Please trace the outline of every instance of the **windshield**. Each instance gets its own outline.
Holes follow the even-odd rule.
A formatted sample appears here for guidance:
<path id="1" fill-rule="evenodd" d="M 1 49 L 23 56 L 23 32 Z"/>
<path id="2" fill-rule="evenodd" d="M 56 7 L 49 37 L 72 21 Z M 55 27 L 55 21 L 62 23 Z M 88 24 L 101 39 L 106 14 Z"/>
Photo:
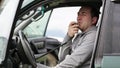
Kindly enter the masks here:
<path id="1" fill-rule="evenodd" d="M 1 9 L 0 20 L 0 65 L 1 63 L 5 58 L 5 57 L 7 46 L 8 41 L 10 34 L 13 22 L 15 14 L 19 1 L 20 0 L 4 0 L 4 1 L 1 6 L 2 10 Z"/>

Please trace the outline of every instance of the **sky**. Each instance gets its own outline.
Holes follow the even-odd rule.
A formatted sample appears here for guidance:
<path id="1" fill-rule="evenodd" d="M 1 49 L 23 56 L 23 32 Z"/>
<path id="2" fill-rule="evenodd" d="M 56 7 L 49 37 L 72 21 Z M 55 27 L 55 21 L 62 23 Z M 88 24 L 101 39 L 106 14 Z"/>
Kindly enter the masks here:
<path id="1" fill-rule="evenodd" d="M 72 21 L 76 21 L 77 19 L 77 13 L 80 7 L 73 7 L 69 8 L 68 7 L 64 8 L 60 8 L 53 10 L 53 13 L 52 13 L 50 21 L 48 25 L 48 29 L 47 36 L 56 36 L 60 38 L 61 36 L 63 38 L 67 32 L 69 23 Z"/>

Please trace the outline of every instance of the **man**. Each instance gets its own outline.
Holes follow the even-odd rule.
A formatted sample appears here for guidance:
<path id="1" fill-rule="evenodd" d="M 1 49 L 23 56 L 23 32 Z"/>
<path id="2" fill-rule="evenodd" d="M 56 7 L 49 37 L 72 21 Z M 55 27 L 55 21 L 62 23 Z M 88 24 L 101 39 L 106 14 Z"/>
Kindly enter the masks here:
<path id="1" fill-rule="evenodd" d="M 63 43 L 67 42 L 67 44 L 62 46 L 60 49 L 59 55 L 60 63 L 55 66 L 54 68 L 89 68 L 90 64 L 90 60 L 91 60 L 92 53 L 94 46 L 95 38 L 97 29 L 96 26 L 99 16 L 99 10 L 98 10 L 95 8 L 91 6 L 82 6 L 79 11 L 78 13 L 77 22 L 77 23 L 75 22 L 71 22 L 69 26 L 68 31 Z M 82 32 L 83 33 L 78 33 L 79 28 Z"/>

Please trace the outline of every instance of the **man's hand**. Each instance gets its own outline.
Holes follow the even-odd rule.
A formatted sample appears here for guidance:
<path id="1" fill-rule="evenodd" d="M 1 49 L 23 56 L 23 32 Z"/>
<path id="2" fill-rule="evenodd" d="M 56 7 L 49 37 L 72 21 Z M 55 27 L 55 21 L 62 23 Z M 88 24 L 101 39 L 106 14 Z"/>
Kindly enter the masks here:
<path id="1" fill-rule="evenodd" d="M 68 36 L 73 37 L 74 37 L 75 34 L 78 33 L 79 27 L 78 29 L 79 25 L 75 22 L 71 22 L 69 25 L 68 32 Z"/>

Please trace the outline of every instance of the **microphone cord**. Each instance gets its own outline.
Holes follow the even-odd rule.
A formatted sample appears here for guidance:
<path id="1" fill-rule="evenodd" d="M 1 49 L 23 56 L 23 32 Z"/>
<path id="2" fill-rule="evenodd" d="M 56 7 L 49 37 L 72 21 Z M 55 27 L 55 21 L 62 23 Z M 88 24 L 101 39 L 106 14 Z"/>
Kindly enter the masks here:
<path id="1" fill-rule="evenodd" d="M 66 41 L 68 42 L 63 43 L 60 45 L 51 50 L 44 54 L 38 57 L 35 58 L 37 59 L 46 55 L 52 52 L 62 46 L 68 43 L 70 40 Z"/>

